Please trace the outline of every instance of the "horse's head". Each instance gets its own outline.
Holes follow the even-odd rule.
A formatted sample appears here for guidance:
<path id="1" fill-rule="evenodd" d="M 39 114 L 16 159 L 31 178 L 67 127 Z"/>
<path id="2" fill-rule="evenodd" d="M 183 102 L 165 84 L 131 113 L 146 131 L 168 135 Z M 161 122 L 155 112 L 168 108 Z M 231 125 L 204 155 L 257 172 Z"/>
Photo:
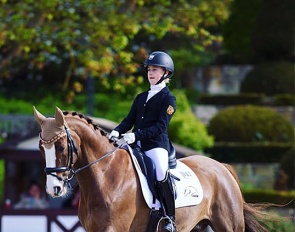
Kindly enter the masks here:
<path id="1" fill-rule="evenodd" d="M 44 157 L 45 157 L 46 165 L 45 171 L 47 175 L 46 190 L 48 194 L 54 197 L 62 196 L 67 193 L 67 186 L 68 181 L 72 178 L 73 174 L 73 165 L 77 158 L 78 152 L 74 142 L 71 136 L 65 119 L 62 111 L 57 107 L 55 113 L 55 118 L 47 118 L 39 112 L 33 107 L 34 111 L 34 115 L 36 120 L 39 124 L 41 128 L 39 148 Z"/>

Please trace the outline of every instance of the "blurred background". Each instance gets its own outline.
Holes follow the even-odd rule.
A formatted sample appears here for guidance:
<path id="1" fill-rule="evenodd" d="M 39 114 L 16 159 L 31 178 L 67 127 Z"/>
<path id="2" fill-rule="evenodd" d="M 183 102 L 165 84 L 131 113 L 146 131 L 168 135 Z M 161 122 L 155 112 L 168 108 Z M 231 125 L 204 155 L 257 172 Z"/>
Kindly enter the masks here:
<path id="1" fill-rule="evenodd" d="M 169 87 L 177 99 L 177 111 L 170 124 L 169 133 L 172 140 L 178 147 L 178 157 L 193 155 L 205 155 L 222 162 L 232 164 L 239 175 L 245 200 L 252 203 L 269 202 L 285 206 L 272 209 L 273 213 L 294 218 L 283 222 L 273 222 L 271 231 L 294 231 L 295 169 L 294 129 L 295 119 L 295 68 L 294 64 L 295 38 L 295 0 L 278 1 L 274 0 L 200 0 L 196 1 L 184 0 L 147 0 L 105 1 L 85 0 L 81 1 L 71 0 L 13 1 L 1 0 L 0 5 L 0 206 L 0 230 L 5 231 L 14 219 L 14 215 L 27 215 L 28 219 L 37 220 L 42 214 L 40 231 L 82 231 L 76 219 L 76 203 L 71 206 L 71 200 L 75 198 L 75 191 L 67 199 L 57 200 L 43 196 L 49 205 L 44 209 L 24 209 L 12 210 L 33 182 L 37 182 L 43 194 L 45 185 L 44 160 L 38 149 L 38 136 L 40 129 L 34 120 L 32 106 L 47 116 L 53 116 L 56 105 L 63 110 L 73 110 L 92 117 L 108 132 L 127 114 L 135 95 L 149 87 L 142 64 L 149 53 L 158 50 L 167 52 L 174 59 L 175 71 Z M 75 222 L 63 227 L 64 221 L 54 216 L 57 212 L 61 216 L 73 216 Z"/>

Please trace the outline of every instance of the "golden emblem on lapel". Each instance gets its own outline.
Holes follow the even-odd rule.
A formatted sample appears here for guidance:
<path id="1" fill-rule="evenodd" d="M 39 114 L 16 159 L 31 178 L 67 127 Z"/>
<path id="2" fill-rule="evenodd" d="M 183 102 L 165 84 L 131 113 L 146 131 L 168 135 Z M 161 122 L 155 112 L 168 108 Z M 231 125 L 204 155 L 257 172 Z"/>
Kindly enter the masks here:
<path id="1" fill-rule="evenodd" d="M 167 113 L 170 115 L 172 115 L 174 113 L 174 109 L 173 106 L 169 105 L 167 109 Z"/>

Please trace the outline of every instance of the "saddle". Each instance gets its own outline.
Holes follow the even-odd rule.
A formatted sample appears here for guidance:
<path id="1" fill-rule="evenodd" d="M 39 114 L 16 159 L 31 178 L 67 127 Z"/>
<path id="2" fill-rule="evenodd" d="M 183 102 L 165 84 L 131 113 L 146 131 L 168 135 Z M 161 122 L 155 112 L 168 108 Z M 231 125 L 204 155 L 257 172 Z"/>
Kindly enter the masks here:
<path id="1" fill-rule="evenodd" d="M 136 145 L 131 145 L 130 147 L 132 148 L 134 156 L 135 156 L 142 171 L 147 180 L 148 185 L 153 195 L 153 196 L 157 197 L 157 192 L 155 186 L 157 180 L 156 177 L 156 170 L 155 165 L 152 159 L 144 154 L 144 152 L 140 146 Z M 170 141 L 171 150 L 168 160 L 169 169 L 175 169 L 177 165 L 175 148 L 174 147 Z"/>
<path id="2" fill-rule="evenodd" d="M 158 226 L 164 215 L 160 209 L 162 204 L 158 201 L 159 197 L 156 188 L 156 172 L 155 165 L 152 159 L 145 155 L 143 150 L 139 146 L 132 144 L 134 145 L 122 145 L 121 148 L 129 152 L 139 178 L 140 182 L 143 192 L 143 196 L 147 204 L 150 209 L 149 221 L 147 227 L 146 232 L 152 232 L 157 231 Z M 180 161 L 176 159 L 175 153 L 175 149 L 171 147 L 170 151 L 172 151 L 169 155 L 169 172 L 174 189 L 175 193 L 175 208 L 195 205 L 201 202 L 203 198 L 203 193 L 202 188 L 198 179 L 194 172 L 190 168 Z"/>

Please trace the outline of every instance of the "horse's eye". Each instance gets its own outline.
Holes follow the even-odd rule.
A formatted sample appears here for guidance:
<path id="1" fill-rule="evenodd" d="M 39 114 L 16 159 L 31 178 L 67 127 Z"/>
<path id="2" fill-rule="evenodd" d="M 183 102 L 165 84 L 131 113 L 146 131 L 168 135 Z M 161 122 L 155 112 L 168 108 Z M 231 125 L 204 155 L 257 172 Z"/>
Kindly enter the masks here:
<path id="1" fill-rule="evenodd" d="M 63 152 L 65 149 L 65 147 L 61 146 L 57 148 L 57 152 L 59 153 L 63 153 Z"/>

